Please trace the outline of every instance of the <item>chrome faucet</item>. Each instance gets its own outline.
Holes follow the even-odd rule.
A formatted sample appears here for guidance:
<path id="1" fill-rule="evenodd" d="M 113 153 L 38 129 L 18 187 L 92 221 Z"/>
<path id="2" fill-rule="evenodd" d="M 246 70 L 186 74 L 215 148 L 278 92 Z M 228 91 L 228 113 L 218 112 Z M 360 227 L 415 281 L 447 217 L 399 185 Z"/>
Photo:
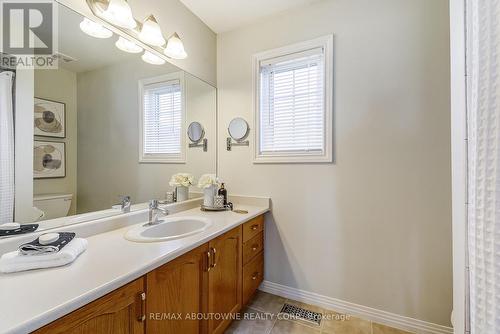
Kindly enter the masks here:
<path id="1" fill-rule="evenodd" d="M 169 211 L 165 209 L 159 207 L 159 201 L 157 200 L 151 200 L 149 203 L 149 220 L 147 224 L 145 225 L 156 225 L 160 223 L 160 220 L 158 220 L 158 216 L 160 212 L 164 215 L 168 215 Z"/>
<path id="2" fill-rule="evenodd" d="M 122 213 L 126 213 L 130 212 L 131 204 L 131 197 L 128 195 L 124 195 L 126 196 L 120 196 L 120 202 L 121 203 L 117 204 L 121 206 L 121 211 Z"/>

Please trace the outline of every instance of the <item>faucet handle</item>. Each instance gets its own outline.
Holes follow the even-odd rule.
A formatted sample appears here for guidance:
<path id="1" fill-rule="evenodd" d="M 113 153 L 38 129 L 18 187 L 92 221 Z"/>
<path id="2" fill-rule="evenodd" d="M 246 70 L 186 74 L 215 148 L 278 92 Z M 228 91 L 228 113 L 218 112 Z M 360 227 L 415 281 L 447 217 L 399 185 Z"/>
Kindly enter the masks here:
<path id="1" fill-rule="evenodd" d="M 149 208 L 152 209 L 157 209 L 158 207 L 159 202 L 158 201 L 157 199 L 152 199 L 154 200 L 150 200 L 149 204 Z"/>
<path id="2" fill-rule="evenodd" d="M 120 199 L 120 203 L 129 203 L 131 200 L 131 196 L 129 195 L 118 195 L 119 199 Z"/>

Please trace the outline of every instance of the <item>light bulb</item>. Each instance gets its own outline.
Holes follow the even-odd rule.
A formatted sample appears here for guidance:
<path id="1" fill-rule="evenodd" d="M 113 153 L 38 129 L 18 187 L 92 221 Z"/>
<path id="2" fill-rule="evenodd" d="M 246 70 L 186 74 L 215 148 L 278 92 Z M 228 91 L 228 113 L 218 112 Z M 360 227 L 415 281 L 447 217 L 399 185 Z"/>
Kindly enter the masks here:
<path id="1" fill-rule="evenodd" d="M 111 37 L 113 34 L 112 32 L 101 25 L 87 18 L 84 18 L 82 22 L 80 24 L 80 29 L 85 33 L 93 37 L 97 38 L 101 38 L 103 39 Z"/>
<path id="2" fill-rule="evenodd" d="M 184 59 L 187 57 L 187 53 L 185 52 L 183 43 L 182 42 L 177 33 L 175 33 L 168 39 L 166 49 L 164 50 L 164 54 L 171 58 L 176 59 Z"/>
<path id="3" fill-rule="evenodd" d="M 103 17 L 111 23 L 115 25 L 124 28 L 133 29 L 138 25 L 134 18 L 130 7 L 126 0 L 110 0 L 107 8 L 102 14 Z"/>
<path id="4" fill-rule="evenodd" d="M 142 51 L 144 49 L 133 42 L 126 39 L 120 36 L 118 40 L 116 41 L 115 46 L 119 49 L 125 52 L 132 53 L 138 53 Z"/>
<path id="5" fill-rule="evenodd" d="M 149 15 L 144 21 L 141 29 L 139 34 L 139 38 L 144 42 L 151 45 L 156 46 L 163 46 L 166 42 L 162 34 L 161 29 L 156 19 L 153 15 Z"/>
<path id="6" fill-rule="evenodd" d="M 145 51 L 141 58 L 142 58 L 142 60 L 150 64 L 157 65 L 161 65 L 165 64 L 165 60 L 155 55 L 148 51 Z"/>

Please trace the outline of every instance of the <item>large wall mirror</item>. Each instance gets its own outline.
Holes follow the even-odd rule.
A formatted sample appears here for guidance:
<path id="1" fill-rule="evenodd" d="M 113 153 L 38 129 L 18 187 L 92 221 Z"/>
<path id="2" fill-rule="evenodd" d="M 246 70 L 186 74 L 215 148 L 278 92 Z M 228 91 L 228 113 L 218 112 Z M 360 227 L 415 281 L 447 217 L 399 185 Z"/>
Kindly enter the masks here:
<path id="1" fill-rule="evenodd" d="M 169 181 L 175 173 L 190 173 L 196 181 L 203 173 L 216 173 L 216 88 L 168 63 L 156 64 L 157 58 L 144 59 L 143 52 L 115 34 L 106 38 L 95 38 L 83 32 L 80 26 L 85 24 L 83 16 L 62 5 L 58 5 L 59 24 L 58 69 L 37 69 L 33 71 L 33 91 L 20 91 L 24 85 L 17 85 L 16 94 L 33 95 L 33 117 L 26 120 L 33 129 L 33 156 L 16 155 L 16 159 L 33 162 L 33 179 L 26 178 L 23 182 L 33 182 L 33 203 L 24 207 L 30 213 L 17 211 L 17 223 L 39 223 L 39 230 L 53 226 L 58 219 L 67 226 L 67 216 L 73 216 L 73 223 L 123 213 L 118 206 L 121 196 L 131 196 L 132 208 L 144 208 L 140 205 L 151 199 L 164 199 L 166 193 L 174 190 Z M 207 151 L 189 148 L 188 125 L 196 121 L 204 127 L 204 137 L 209 142 Z M 191 197 L 197 197 L 196 183 L 191 189 Z"/>

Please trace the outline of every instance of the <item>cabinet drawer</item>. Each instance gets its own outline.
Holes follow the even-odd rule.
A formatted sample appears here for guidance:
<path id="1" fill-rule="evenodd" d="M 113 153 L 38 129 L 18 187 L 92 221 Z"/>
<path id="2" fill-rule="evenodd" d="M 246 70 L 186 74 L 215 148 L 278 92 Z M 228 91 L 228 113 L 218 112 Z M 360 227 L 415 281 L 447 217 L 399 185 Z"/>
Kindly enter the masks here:
<path id="1" fill-rule="evenodd" d="M 243 305 L 247 304 L 247 303 L 258 287 L 263 280 L 264 260 L 263 252 L 262 252 L 243 267 Z"/>
<path id="2" fill-rule="evenodd" d="M 243 244 L 243 264 L 245 265 L 263 250 L 264 234 L 265 233 L 261 232 L 259 234 L 254 237 Z"/>
<path id="3" fill-rule="evenodd" d="M 245 242 L 251 239 L 262 231 L 263 231 L 264 225 L 264 216 L 262 215 L 257 217 L 256 217 L 244 224 L 243 225 L 243 242 Z"/>

